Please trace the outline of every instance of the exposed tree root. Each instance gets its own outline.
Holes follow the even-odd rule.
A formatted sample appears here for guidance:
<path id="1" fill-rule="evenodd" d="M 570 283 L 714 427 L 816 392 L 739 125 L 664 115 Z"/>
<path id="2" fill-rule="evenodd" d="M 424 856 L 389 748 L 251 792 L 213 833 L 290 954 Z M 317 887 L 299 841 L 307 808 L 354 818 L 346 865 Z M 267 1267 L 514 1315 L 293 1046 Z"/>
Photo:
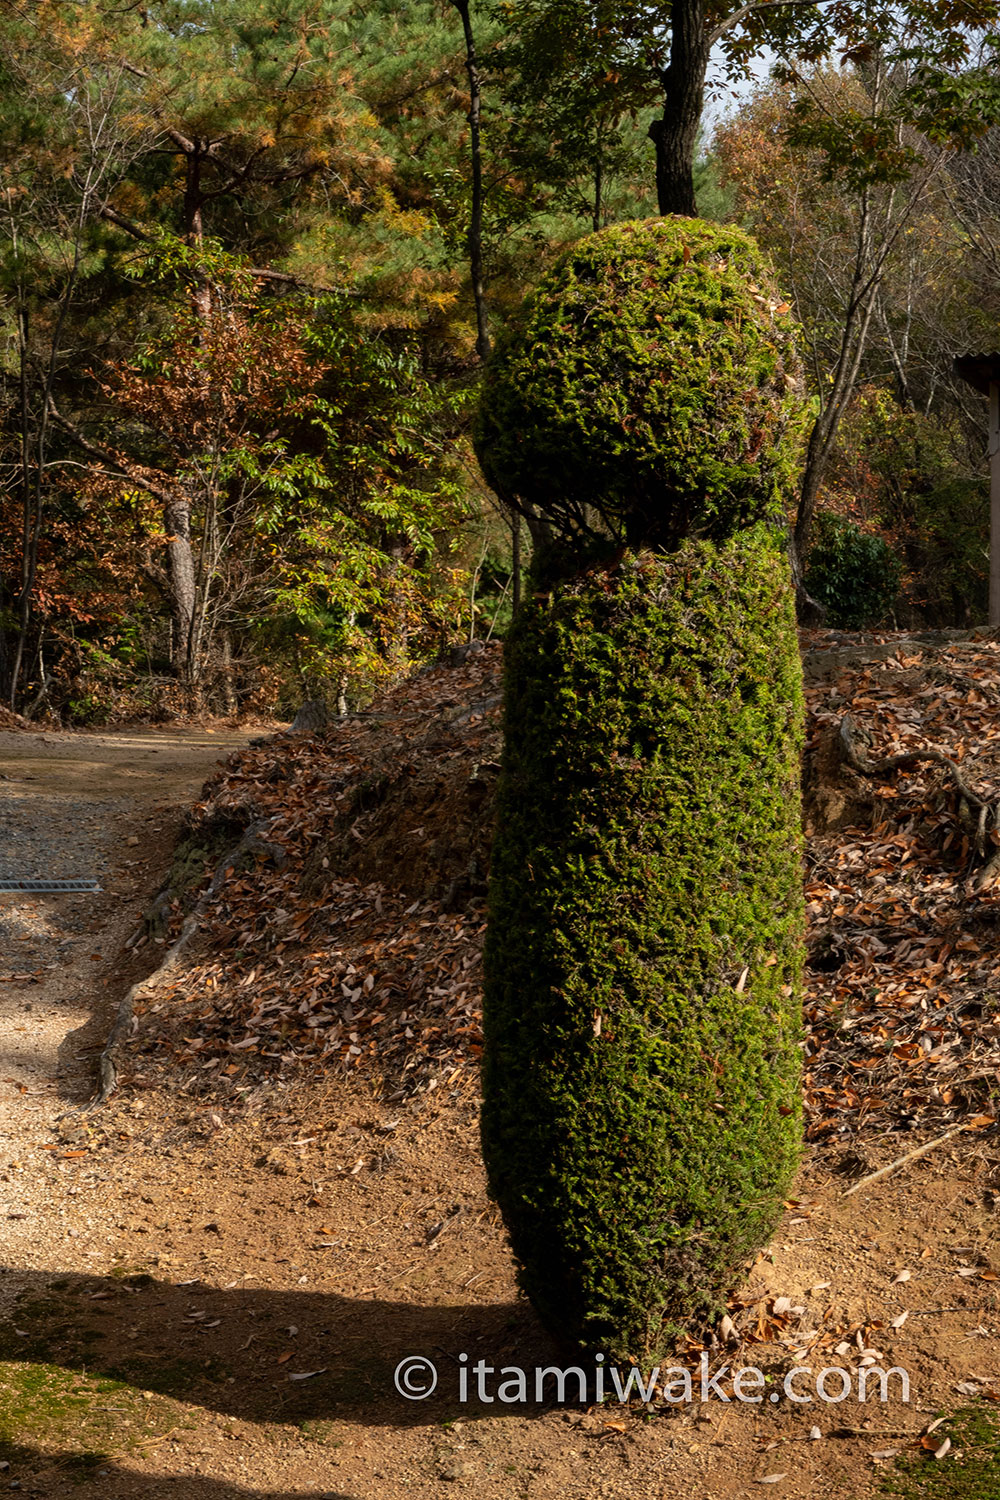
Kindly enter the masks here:
<path id="1" fill-rule="evenodd" d="M 846 763 L 859 774 L 870 777 L 886 777 L 899 770 L 910 769 L 923 763 L 939 764 L 944 768 L 959 795 L 959 816 L 963 826 L 973 835 L 976 854 L 984 858 L 990 845 L 988 835 L 1000 828 L 1000 800 L 991 801 L 979 795 L 966 780 L 957 762 L 940 750 L 931 748 L 903 752 L 877 760 L 871 760 L 860 749 L 853 720 L 846 714 L 839 724 L 839 739 Z M 994 849 L 988 861 L 975 875 L 973 890 L 981 889 L 1000 872 L 1000 849 Z"/>
<path id="2" fill-rule="evenodd" d="M 880 1169 L 864 1177 L 847 1189 L 840 1197 L 847 1198 L 891 1174 L 909 1163 L 921 1158 L 949 1140 L 967 1130 L 967 1124 L 962 1124 L 950 1129 L 936 1138 L 914 1149 Z"/>

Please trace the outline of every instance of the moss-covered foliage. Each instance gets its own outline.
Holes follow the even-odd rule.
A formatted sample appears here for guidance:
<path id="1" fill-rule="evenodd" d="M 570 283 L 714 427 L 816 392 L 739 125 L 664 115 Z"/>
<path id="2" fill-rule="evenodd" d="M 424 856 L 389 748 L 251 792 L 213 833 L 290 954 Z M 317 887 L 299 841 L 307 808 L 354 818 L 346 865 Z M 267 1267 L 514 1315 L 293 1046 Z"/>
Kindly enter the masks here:
<path id="1" fill-rule="evenodd" d="M 483 1140 L 492 1191 L 502 1208 L 526 1292 L 553 1332 L 584 1347 L 643 1358 L 661 1349 L 674 1321 L 708 1309 L 743 1258 L 768 1237 L 796 1162 L 800 1127 L 797 1049 L 801 930 L 798 769 L 801 687 L 786 558 L 772 531 L 761 525 L 721 545 L 692 541 L 670 558 L 642 552 L 533 601 L 521 614 L 509 643 L 505 752 L 488 932 Z"/>
<path id="2" fill-rule="evenodd" d="M 680 1323 L 711 1310 L 743 1261 L 772 1231 L 797 1160 L 800 1129 L 798 1026 L 802 928 L 799 828 L 800 671 L 782 519 L 803 416 L 792 330 L 757 249 L 740 231 L 672 219 L 616 227 L 582 241 L 544 281 L 488 375 L 477 441 L 486 473 L 539 523 L 533 594 L 509 637 L 505 744 L 486 956 L 483 1142 L 491 1189 L 505 1216 L 524 1289 L 551 1330 L 579 1348 L 645 1359 L 663 1352 Z"/>
<path id="3" fill-rule="evenodd" d="M 562 258 L 527 301 L 519 328 L 498 350 L 486 377 L 476 436 L 477 451 L 489 482 L 561 537 L 579 538 L 598 528 L 620 541 L 673 548 L 688 534 L 719 539 L 760 519 L 780 517 L 799 448 L 802 425 L 801 379 L 792 323 L 763 255 L 740 229 L 676 217 L 617 225 L 585 239 Z"/>
<path id="4" fill-rule="evenodd" d="M 917 1456 L 910 1454 L 897 1460 L 894 1473 L 886 1478 L 882 1486 L 883 1493 L 911 1500 L 1000 1500 L 1000 1418 L 985 1406 L 962 1409 L 949 1418 L 947 1425 L 938 1430 L 942 1439 L 946 1435 L 952 1437 L 953 1451 L 944 1462 L 934 1462 L 925 1451 Z"/>

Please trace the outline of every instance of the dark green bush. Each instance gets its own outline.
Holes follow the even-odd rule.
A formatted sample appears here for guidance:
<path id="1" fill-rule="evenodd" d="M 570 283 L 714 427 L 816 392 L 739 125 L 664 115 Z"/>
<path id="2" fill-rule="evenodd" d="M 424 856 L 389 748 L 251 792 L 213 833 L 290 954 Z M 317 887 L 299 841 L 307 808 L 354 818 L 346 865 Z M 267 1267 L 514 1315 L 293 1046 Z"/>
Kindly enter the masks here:
<path id="1" fill-rule="evenodd" d="M 683 219 L 606 230 L 579 245 L 541 285 L 520 335 L 507 342 L 488 378 L 478 437 L 486 471 L 545 520 L 558 545 L 543 545 L 529 597 L 508 637 L 505 744 L 486 951 L 483 1143 L 491 1190 L 502 1209 L 525 1291 L 553 1333 L 577 1347 L 644 1359 L 662 1352 L 681 1321 L 711 1312 L 742 1262 L 772 1231 L 797 1159 L 800 1132 L 798 1018 L 802 923 L 798 782 L 802 687 L 781 512 L 801 418 L 792 332 L 776 306 L 761 257 L 744 235 Z"/>
<path id="2" fill-rule="evenodd" d="M 989 609 L 990 484 L 988 475 L 969 475 L 956 468 L 950 472 L 943 463 L 938 471 L 922 477 L 907 496 L 910 512 L 904 523 L 909 534 L 906 549 L 907 561 L 915 573 L 914 592 L 928 623 L 961 626 L 987 621 Z"/>
<path id="3" fill-rule="evenodd" d="M 761 526 L 721 545 L 690 543 L 671 558 L 642 553 L 534 601 L 521 612 L 508 645 L 506 745 L 494 855 L 486 962 L 483 1140 L 491 1191 L 502 1208 L 525 1291 L 547 1325 L 569 1342 L 622 1357 L 655 1355 L 678 1320 L 709 1310 L 742 1262 L 771 1232 L 796 1163 L 800 1130 L 798 1042 L 801 926 L 798 783 L 800 672 L 786 559 L 774 535 Z"/>
<path id="4" fill-rule="evenodd" d="M 901 580 L 901 564 L 896 554 L 883 537 L 870 534 L 848 519 L 826 512 L 817 517 L 814 543 L 809 553 L 805 580 L 807 588 L 814 598 L 827 606 L 829 624 L 837 628 L 859 629 L 885 622 L 898 597 Z"/>
<path id="5" fill-rule="evenodd" d="M 684 218 L 666 218 L 618 225 L 587 238 L 567 252 L 527 300 L 519 328 L 498 350 L 486 374 L 475 443 L 485 474 L 494 487 L 563 536 L 583 536 L 595 528 L 628 544 L 674 547 L 688 534 L 719 538 L 762 518 L 780 518 L 797 456 L 802 426 L 801 376 L 792 323 L 761 251 L 743 231 Z"/>

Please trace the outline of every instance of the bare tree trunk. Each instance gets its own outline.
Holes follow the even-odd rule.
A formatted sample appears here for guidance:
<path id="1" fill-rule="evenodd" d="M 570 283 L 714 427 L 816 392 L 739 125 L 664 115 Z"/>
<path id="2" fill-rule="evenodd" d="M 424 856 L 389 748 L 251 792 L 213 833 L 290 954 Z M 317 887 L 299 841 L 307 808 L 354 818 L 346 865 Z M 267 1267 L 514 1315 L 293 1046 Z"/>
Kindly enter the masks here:
<path id="1" fill-rule="evenodd" d="M 31 613 L 31 601 L 34 579 L 31 567 L 33 520 L 29 425 L 28 382 L 27 360 L 28 356 L 28 315 L 23 303 L 19 285 L 19 304 L 16 311 L 16 318 L 19 370 L 19 405 L 22 512 L 21 563 L 20 591 L 17 597 L 18 611 L 18 629 L 8 683 L 9 701 L 12 711 L 16 706 L 17 695 Z"/>
<path id="2" fill-rule="evenodd" d="M 854 272 L 849 300 L 841 336 L 841 344 L 830 391 L 811 431 L 801 483 L 795 530 L 795 545 L 799 559 L 805 557 L 823 478 L 834 448 L 840 425 L 853 395 L 873 315 L 885 257 L 873 255 L 873 211 L 871 191 L 863 193 Z"/>
<path id="3" fill-rule="evenodd" d="M 186 143 L 185 156 L 185 187 L 183 203 L 184 233 L 185 242 L 192 247 L 201 246 L 203 238 L 203 214 L 204 198 L 201 182 L 202 154 L 202 143 L 196 139 Z M 211 312 L 211 291 L 207 282 L 202 278 L 195 282 L 191 293 L 193 306 L 199 319 L 206 320 Z"/>
<path id="4" fill-rule="evenodd" d="M 799 624 L 806 627 L 820 627 L 825 624 L 828 608 L 809 593 L 805 583 L 803 562 L 797 547 L 794 530 L 789 530 L 788 541 L 788 553 L 791 573 L 795 594 L 796 617 Z"/>
<path id="5" fill-rule="evenodd" d="M 234 684 L 233 659 L 231 637 L 228 629 L 224 629 L 220 635 L 221 658 L 221 689 L 223 709 L 224 713 L 234 717 L 238 710 L 238 702 Z"/>
<path id="6" fill-rule="evenodd" d="M 338 717 L 343 718 L 347 717 L 349 710 L 348 696 L 349 676 L 347 672 L 343 671 L 338 678 L 337 685 L 336 705 Z M 348 619 L 349 629 L 353 630 L 356 622 L 356 612 L 352 610 L 349 614 Z"/>
<path id="7" fill-rule="evenodd" d="M 664 92 L 663 115 L 651 123 L 648 134 L 654 144 L 658 208 L 661 215 L 697 216 L 694 182 L 694 156 L 704 100 L 704 86 L 712 40 L 707 27 L 703 0 L 674 0 L 671 12 L 672 27 L 670 61 L 661 76 Z"/>
<path id="8" fill-rule="evenodd" d="M 212 598 L 212 586 L 217 574 L 220 558 L 220 549 L 218 531 L 218 505 L 217 474 L 213 472 L 202 507 L 202 529 L 201 544 L 194 572 L 194 602 L 187 646 L 187 675 L 193 683 L 200 676 L 203 653 L 209 648 L 209 610 Z"/>
<path id="9" fill-rule="evenodd" d="M 484 284 L 482 240 L 482 229 L 484 196 L 480 129 L 481 111 L 481 85 L 469 0 L 451 0 L 462 21 L 466 50 L 466 63 L 470 92 L 469 121 L 472 176 L 472 196 L 469 231 L 467 241 L 477 328 L 476 351 L 480 359 L 486 361 L 491 352 Z"/>
<path id="10" fill-rule="evenodd" d="M 388 627 L 383 637 L 383 659 L 389 663 L 391 672 L 394 676 L 406 668 L 409 633 L 407 603 L 404 591 L 399 581 L 400 574 L 410 559 L 411 544 L 406 534 L 397 534 L 388 537 L 383 543 L 383 550 L 389 561 L 380 571 L 388 601 L 386 612 Z"/>
<path id="11" fill-rule="evenodd" d="M 521 516 L 515 511 L 511 518 L 512 560 L 512 613 L 515 617 L 519 611 L 521 600 Z"/>
<path id="12" fill-rule="evenodd" d="M 19 284 L 17 318 L 18 332 L 23 508 L 21 589 L 18 601 L 20 631 L 11 672 L 10 701 L 14 708 L 30 624 L 44 509 L 44 479 L 47 459 L 50 413 L 63 331 L 76 288 L 81 259 L 83 233 L 89 208 L 92 185 L 89 172 L 77 213 L 72 262 L 59 303 L 40 395 L 40 408 L 33 446 L 29 440 L 28 379 L 28 318 L 23 290 Z M 28 458 L 32 445 L 35 453 Z"/>
<path id="13" fill-rule="evenodd" d="M 165 502 L 163 513 L 171 622 L 170 649 L 171 669 L 175 676 L 192 684 L 196 678 L 197 641 L 195 636 L 197 593 L 196 567 L 191 540 L 192 502 L 191 496 L 179 491 Z M 189 246 L 200 245 L 203 236 L 200 141 L 185 142 L 184 238 Z M 205 322 L 211 314 L 211 295 L 209 285 L 203 280 L 197 280 L 191 290 L 192 306 L 199 321 Z"/>
<path id="14" fill-rule="evenodd" d="M 603 159 L 599 153 L 594 163 L 594 200 L 592 216 L 592 228 L 595 233 L 599 231 L 602 226 Z"/>
<path id="15" fill-rule="evenodd" d="M 897 202 L 898 188 L 889 189 L 881 215 L 877 215 L 873 188 L 865 188 L 861 195 L 854 269 L 832 382 L 810 436 L 801 484 L 794 536 L 793 557 L 804 560 L 824 474 L 834 450 L 839 428 L 855 391 L 887 261 L 919 201 L 944 160 L 946 151 L 942 148 L 926 158 L 902 205 Z M 866 79 L 873 118 L 878 118 L 884 106 L 884 92 L 887 82 L 881 60 L 877 60 Z"/>
<path id="16" fill-rule="evenodd" d="M 164 503 L 163 522 L 166 535 L 167 571 L 169 582 L 169 605 L 171 617 L 170 658 L 172 671 L 180 678 L 190 678 L 189 655 L 196 600 L 195 572 L 191 541 L 191 503 L 189 497 L 178 495 Z"/>

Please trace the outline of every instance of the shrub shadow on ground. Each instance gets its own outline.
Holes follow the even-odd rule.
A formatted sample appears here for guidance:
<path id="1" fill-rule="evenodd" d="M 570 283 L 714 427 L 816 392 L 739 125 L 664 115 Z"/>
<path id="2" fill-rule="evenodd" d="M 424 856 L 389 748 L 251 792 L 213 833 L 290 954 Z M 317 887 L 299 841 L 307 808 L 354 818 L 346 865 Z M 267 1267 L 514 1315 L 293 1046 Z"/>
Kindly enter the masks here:
<path id="1" fill-rule="evenodd" d="M 101 1495 L 111 1497 L 142 1496 L 144 1500 L 156 1500 L 159 1496 L 183 1495 L 184 1500 L 362 1500 L 357 1491 L 348 1492 L 319 1487 L 311 1491 L 295 1490 L 279 1491 L 186 1473 L 155 1476 L 137 1473 L 101 1455 L 47 1452 L 24 1445 L 0 1444 L 3 1459 L 10 1467 L 2 1472 L 5 1479 L 11 1474 L 32 1476 L 27 1492 L 44 1495 L 73 1493 L 82 1485 L 93 1484 Z M 18 1479 L 9 1486 L 22 1488 Z M 72 1491 L 64 1489 L 63 1485 L 72 1485 Z"/>
<path id="2" fill-rule="evenodd" d="M 317 1291 L 277 1291 L 174 1284 L 143 1274 L 125 1277 L 34 1275 L 18 1270 L 19 1291 L 11 1319 L 0 1332 L 0 1361 L 77 1371 L 242 1419 L 288 1423 L 334 1420 L 373 1425 L 409 1426 L 526 1410 L 526 1406 L 476 1400 L 476 1377 L 469 1378 L 465 1402 L 460 1395 L 461 1354 L 470 1368 L 482 1359 L 491 1367 L 514 1366 L 525 1369 L 574 1363 L 544 1333 L 527 1303 L 432 1305 L 351 1298 Z M 393 1376 L 400 1361 L 419 1356 L 434 1363 L 437 1386 L 426 1399 L 405 1399 L 396 1389 Z M 490 1377 L 487 1390 L 495 1396 L 499 1377 Z M 416 1373 L 414 1389 L 426 1378 Z"/>

